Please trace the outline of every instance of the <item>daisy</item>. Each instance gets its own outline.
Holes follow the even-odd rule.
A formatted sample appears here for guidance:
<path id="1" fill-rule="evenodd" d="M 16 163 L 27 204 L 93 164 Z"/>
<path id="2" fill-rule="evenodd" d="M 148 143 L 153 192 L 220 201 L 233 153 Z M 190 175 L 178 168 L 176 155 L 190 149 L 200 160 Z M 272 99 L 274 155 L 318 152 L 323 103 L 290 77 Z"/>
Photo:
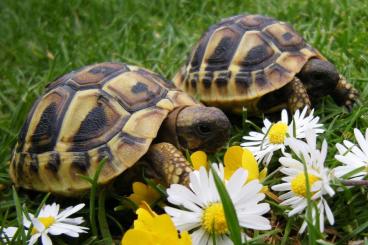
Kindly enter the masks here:
<path id="1" fill-rule="evenodd" d="M 77 212 L 82 209 L 86 205 L 80 204 L 74 207 L 70 207 L 60 212 L 60 208 L 59 204 L 53 203 L 54 204 L 44 206 L 37 217 L 35 217 L 31 214 L 29 214 L 30 220 L 25 217 L 23 223 L 25 227 L 30 228 L 32 223 L 33 227 L 31 233 L 31 238 L 29 242 L 30 245 L 34 244 L 40 237 L 43 245 L 53 244 L 48 234 L 55 235 L 59 235 L 64 234 L 68 236 L 75 237 L 79 237 L 79 233 L 85 233 L 88 228 L 80 226 L 79 225 L 84 222 L 83 217 L 73 218 L 67 218 L 71 215 Z"/>
<path id="2" fill-rule="evenodd" d="M 170 207 L 165 207 L 165 212 L 171 216 L 177 228 L 182 231 L 187 230 L 191 233 L 193 244 L 213 244 L 213 233 L 215 236 L 216 244 L 232 244 L 229 236 L 229 232 L 221 200 L 214 182 L 212 171 L 209 172 L 203 167 L 196 171 L 190 172 L 190 180 L 189 189 L 185 186 L 177 184 L 172 185 L 167 189 L 168 201 L 173 204 L 182 207 L 181 209 Z M 270 210 L 269 204 L 265 203 L 258 203 L 265 198 L 265 194 L 260 192 L 263 186 L 256 180 L 246 183 L 248 172 L 240 167 L 231 177 L 229 180 L 225 182 L 226 189 L 233 203 L 239 222 L 240 227 L 259 230 L 267 230 L 271 229 L 270 221 L 262 216 Z M 217 172 L 221 179 L 224 179 L 224 170 L 222 164 L 218 167 L 214 164 L 215 171 Z"/>
<path id="3" fill-rule="evenodd" d="M 274 152 L 280 150 L 284 153 L 285 147 L 285 140 L 291 137 L 299 139 L 305 139 L 305 132 L 309 129 L 314 129 L 317 134 L 324 132 L 322 128 L 323 125 L 318 123 L 320 117 L 313 117 L 314 110 L 313 109 L 307 117 L 307 107 L 305 107 L 301 113 L 298 109 L 289 122 L 288 114 L 286 110 L 282 110 L 281 117 L 281 121 L 272 124 L 267 118 L 264 121 L 264 126 L 261 132 L 250 131 L 249 135 L 242 138 L 246 141 L 240 145 L 245 147 L 253 152 L 257 160 L 267 164 L 270 162 Z"/>
<path id="4" fill-rule="evenodd" d="M 308 203 L 307 194 L 307 178 L 309 184 L 311 197 L 310 200 L 315 203 L 319 211 L 319 226 L 322 233 L 324 229 L 324 216 L 326 215 L 327 219 L 332 226 L 334 223 L 334 218 L 331 210 L 328 204 L 324 198 L 324 196 L 328 195 L 332 197 L 335 193 L 331 186 L 330 187 L 331 177 L 330 170 L 324 166 L 327 153 L 327 143 L 324 139 L 321 150 L 316 149 L 316 135 L 312 129 L 306 132 L 306 142 L 292 138 L 287 139 L 286 143 L 296 155 L 295 159 L 289 153 L 279 159 L 282 166 L 280 170 L 283 173 L 288 176 L 281 178 L 285 183 L 272 186 L 272 189 L 276 191 L 288 191 L 281 195 L 280 199 L 285 200 L 280 204 L 291 206 L 292 210 L 288 214 L 289 217 L 300 213 L 307 208 Z M 312 219 L 314 224 L 316 224 L 316 210 L 312 210 Z M 305 229 L 307 224 L 305 220 L 299 232 L 302 233 Z M 306 177 L 303 161 L 304 161 L 308 177 Z"/>
<path id="5" fill-rule="evenodd" d="M 344 141 L 343 144 L 336 144 L 336 147 L 339 153 L 334 157 L 339 161 L 345 165 L 334 168 L 334 173 L 336 177 L 342 177 L 346 175 L 351 175 L 350 178 L 354 180 L 358 180 L 362 179 L 367 175 L 368 171 L 368 128 L 365 133 L 365 138 L 359 129 L 355 128 L 354 131 L 355 137 L 357 141 L 358 145 L 355 144 L 347 140 Z"/>
<path id="6" fill-rule="evenodd" d="M 31 245 L 35 244 L 40 237 L 43 245 L 52 245 L 52 241 L 48 235 L 48 233 L 52 235 L 59 235 L 64 234 L 68 236 L 75 237 L 79 237 L 79 233 L 86 233 L 87 228 L 78 225 L 84 222 L 83 217 L 73 218 L 69 218 L 69 216 L 77 212 L 83 208 L 86 204 L 80 204 L 74 207 L 69 207 L 63 211 L 59 212 L 60 208 L 59 204 L 54 203 L 50 205 L 45 205 L 40 211 L 37 217 L 30 213 L 23 215 L 23 224 L 25 227 L 26 234 L 32 227 L 31 233 L 31 237 L 28 244 Z M 3 228 L 3 232 L 0 236 L 4 241 L 6 236 L 10 241 L 13 237 L 19 228 L 15 227 L 9 227 L 4 229 Z"/>
<path id="7" fill-rule="evenodd" d="M 8 228 L 3 228 L 2 233 L 0 235 L 0 241 L 3 243 L 1 244 L 6 244 L 6 242 L 11 241 L 12 241 L 12 240 L 18 229 L 17 227 L 6 227 Z"/>

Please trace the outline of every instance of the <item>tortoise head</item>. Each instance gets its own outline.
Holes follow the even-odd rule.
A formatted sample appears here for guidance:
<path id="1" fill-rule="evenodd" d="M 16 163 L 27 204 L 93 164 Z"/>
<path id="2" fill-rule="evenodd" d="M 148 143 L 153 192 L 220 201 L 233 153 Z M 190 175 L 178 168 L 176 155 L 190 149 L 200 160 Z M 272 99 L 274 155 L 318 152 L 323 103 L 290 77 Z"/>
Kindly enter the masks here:
<path id="1" fill-rule="evenodd" d="M 335 89 L 339 80 L 339 74 L 337 70 L 333 64 L 327 61 L 314 58 L 309 60 L 304 66 L 303 68 L 297 76 L 301 79 L 307 90 L 309 95 L 312 100 L 317 100 L 322 97 L 331 93 L 333 89 Z"/>
<path id="2" fill-rule="evenodd" d="M 202 150 L 208 152 L 213 152 L 225 144 L 229 138 L 231 125 L 226 115 L 218 108 L 201 106 L 195 105 L 197 106 L 188 106 L 181 110 L 178 114 L 176 122 L 176 130 L 178 142 L 181 148 L 192 150 Z"/>

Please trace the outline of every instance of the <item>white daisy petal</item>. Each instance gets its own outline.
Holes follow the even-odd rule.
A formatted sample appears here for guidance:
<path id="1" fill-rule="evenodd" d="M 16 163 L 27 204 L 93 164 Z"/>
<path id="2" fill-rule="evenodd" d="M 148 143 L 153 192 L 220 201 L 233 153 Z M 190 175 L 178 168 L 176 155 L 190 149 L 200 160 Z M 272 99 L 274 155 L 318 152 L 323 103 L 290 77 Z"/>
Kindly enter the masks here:
<path id="1" fill-rule="evenodd" d="M 30 241 L 29 239 L 29 244 L 35 244 L 40 237 L 41 237 L 42 244 L 53 244 L 48 234 L 55 235 L 59 235 L 64 234 L 73 237 L 78 237 L 80 233 L 86 233 L 89 228 L 80 226 L 78 225 L 85 221 L 82 217 L 72 218 L 67 217 L 83 208 L 85 204 L 80 204 L 74 207 L 67 207 L 64 211 L 60 212 L 60 205 L 55 203 L 43 206 L 40 211 L 37 217 L 31 214 L 27 214 L 31 218 L 31 222 L 27 224 L 29 228 L 31 224 L 32 224 L 36 232 L 32 235 Z M 29 222 L 25 216 L 22 221 L 25 223 Z"/>
<path id="2" fill-rule="evenodd" d="M 52 242 L 50 238 L 47 234 L 48 233 L 42 233 L 41 237 L 42 243 L 44 245 L 52 245 Z"/>
<path id="3" fill-rule="evenodd" d="M 290 206 L 291 210 L 287 213 L 289 217 L 306 211 L 308 202 L 306 197 L 307 189 L 305 181 L 305 171 L 308 172 L 309 183 L 311 187 L 309 191 L 312 193 L 311 201 L 316 203 L 320 212 L 319 214 L 321 231 L 323 232 L 325 224 L 325 216 L 330 223 L 334 221 L 332 212 L 324 198 L 325 195 L 333 196 L 335 193 L 331 186 L 331 179 L 334 175 L 338 176 L 347 170 L 338 167 L 332 171 L 324 166 L 327 154 L 327 141 L 323 141 L 321 149 L 317 149 L 317 140 L 316 129 L 312 127 L 308 127 L 306 120 L 298 126 L 305 125 L 303 133 L 305 137 L 306 142 L 299 139 L 291 138 L 286 139 L 286 144 L 294 154 L 286 154 L 278 160 L 283 165 L 279 170 L 287 176 L 281 178 L 283 183 L 271 187 L 272 190 L 286 192 L 279 197 L 284 201 L 280 204 Z M 335 158 L 343 161 L 348 164 L 353 164 L 352 156 L 348 155 L 336 155 Z M 347 147 L 340 144 L 338 147 L 339 153 L 346 152 Z M 316 211 L 312 208 L 312 222 L 316 224 Z M 299 232 L 304 232 L 307 226 L 307 222 L 303 222 Z M 318 120 L 308 117 L 309 122 L 313 121 L 315 125 Z M 296 122 L 301 118 L 295 117 Z M 293 158 L 296 154 L 297 159 Z"/>
<path id="4" fill-rule="evenodd" d="M 81 210 L 85 205 L 83 202 L 82 204 L 76 205 L 78 206 L 70 207 L 61 212 L 60 213 L 58 216 L 57 214 L 58 220 L 62 220 L 62 219 L 67 217 Z"/>
<path id="5" fill-rule="evenodd" d="M 28 242 L 29 245 L 32 245 L 36 243 L 39 238 L 39 236 L 40 238 L 42 233 L 37 233 L 33 235 L 32 235 L 29 241 Z"/>
<path id="6" fill-rule="evenodd" d="M 368 159 L 368 138 L 364 137 L 360 130 L 355 128 L 354 133 L 357 143 L 358 141 L 358 146 L 349 141 L 345 140 L 343 142 L 344 145 L 336 144 L 336 148 L 338 149 L 339 154 L 335 155 L 335 159 L 336 159 L 343 164 L 343 166 L 339 166 L 334 169 L 335 175 L 338 177 L 342 177 L 348 174 L 358 168 L 363 167 L 362 170 L 349 177 L 351 179 L 357 179 L 357 177 L 364 178 L 365 175 L 367 175 Z M 368 131 L 366 129 L 366 136 Z"/>
<path id="7" fill-rule="evenodd" d="M 323 199 L 323 203 L 325 208 L 327 218 L 331 226 L 332 225 L 334 224 L 334 217 L 332 212 L 327 202 Z"/>
<path id="8" fill-rule="evenodd" d="M 221 200 L 215 185 L 212 171 L 208 174 L 200 169 L 199 171 L 193 171 L 190 175 L 190 181 L 189 185 L 193 191 L 192 196 L 186 199 L 182 192 L 183 188 L 174 188 L 170 187 L 168 192 L 168 201 L 178 206 L 186 209 L 186 210 L 170 207 L 165 207 L 165 212 L 172 217 L 173 222 L 179 230 L 186 230 L 192 233 L 191 235 L 193 244 L 212 244 L 212 235 L 214 232 L 217 244 L 232 244 L 227 232 L 221 229 L 225 224 L 222 223 L 218 226 L 208 226 L 214 222 L 226 222 Z M 241 168 L 234 172 L 228 181 L 224 181 L 225 187 L 232 201 L 239 220 L 240 225 L 245 224 L 251 228 L 263 230 L 270 229 L 270 221 L 262 216 L 270 210 L 269 204 L 265 203 L 259 203 L 265 198 L 265 194 L 261 192 L 262 186 L 257 179 L 244 184 L 247 179 L 247 171 Z M 219 175 L 220 179 L 224 179 L 224 169 L 222 164 L 213 164 L 214 171 Z M 195 204 L 197 199 L 201 199 L 202 205 L 194 209 L 185 208 Z M 224 217 L 219 220 L 218 217 Z"/>

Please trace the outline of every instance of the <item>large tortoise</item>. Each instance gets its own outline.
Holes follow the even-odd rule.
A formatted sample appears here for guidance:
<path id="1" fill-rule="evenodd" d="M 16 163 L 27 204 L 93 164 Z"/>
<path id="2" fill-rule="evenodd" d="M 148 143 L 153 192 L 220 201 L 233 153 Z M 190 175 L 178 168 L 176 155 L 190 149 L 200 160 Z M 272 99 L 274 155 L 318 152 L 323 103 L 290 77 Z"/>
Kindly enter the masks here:
<path id="1" fill-rule="evenodd" d="M 322 96 L 331 95 L 337 104 L 346 106 L 350 109 L 357 98 L 357 92 L 336 69 L 334 65 L 326 60 L 318 51 L 305 42 L 303 38 L 288 24 L 268 17 L 257 15 L 239 15 L 225 19 L 209 28 L 194 47 L 187 62 L 176 75 L 173 80 L 176 85 L 192 95 L 197 96 L 207 105 L 217 106 L 225 110 L 240 112 L 244 105 L 250 113 L 269 112 L 277 111 L 283 108 L 289 108 L 292 112 L 301 107 L 314 105 Z"/>
<path id="2" fill-rule="evenodd" d="M 107 183 L 135 164 L 145 155 L 155 173 L 159 175 L 164 183 L 187 183 L 191 168 L 179 150 L 185 148 L 190 150 L 203 149 L 211 152 L 224 144 L 229 136 L 230 124 L 223 112 L 216 108 L 203 106 L 159 75 L 138 67 L 119 63 L 101 63 L 84 67 L 63 76 L 48 85 L 45 93 L 34 104 L 22 129 L 10 163 L 10 175 L 15 184 L 24 188 L 66 195 L 75 195 L 88 189 L 91 185 L 79 175 L 94 176 L 99 163 L 105 158 L 107 159 L 97 182 L 102 184 Z"/>

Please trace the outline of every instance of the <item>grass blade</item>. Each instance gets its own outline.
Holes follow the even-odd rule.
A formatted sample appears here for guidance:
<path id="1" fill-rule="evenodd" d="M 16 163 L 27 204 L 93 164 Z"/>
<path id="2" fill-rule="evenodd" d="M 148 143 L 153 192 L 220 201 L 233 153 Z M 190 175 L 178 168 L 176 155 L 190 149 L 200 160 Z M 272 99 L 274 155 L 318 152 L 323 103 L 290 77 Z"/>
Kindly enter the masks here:
<path id="1" fill-rule="evenodd" d="M 109 228 L 106 216 L 105 206 L 106 194 L 106 188 L 104 188 L 100 191 L 99 195 L 98 204 L 98 218 L 100 231 L 103 238 L 108 244 L 113 244 L 112 239 Z"/>
<path id="2" fill-rule="evenodd" d="M 98 181 L 99 175 L 101 171 L 107 160 L 107 158 L 104 158 L 99 164 L 96 170 L 96 172 L 91 182 L 90 199 L 90 212 L 89 216 L 90 220 L 92 234 L 97 237 L 98 235 L 97 225 L 96 223 L 95 204 L 96 194 L 98 186 Z"/>
<path id="3" fill-rule="evenodd" d="M 19 202 L 19 198 L 14 186 L 12 187 L 13 193 L 13 199 L 15 204 L 17 217 L 18 228 L 18 232 L 20 232 L 21 236 L 21 238 L 22 244 L 26 244 L 26 236 L 23 224 L 23 213 L 20 201 Z"/>
<path id="4" fill-rule="evenodd" d="M 230 237 L 234 244 L 238 245 L 242 244 L 240 228 L 239 223 L 234 206 L 228 193 L 224 184 L 214 169 L 212 165 L 211 166 L 211 170 L 213 174 L 215 184 L 220 196 L 224 211 L 227 223 L 228 228 L 230 233 Z"/>

